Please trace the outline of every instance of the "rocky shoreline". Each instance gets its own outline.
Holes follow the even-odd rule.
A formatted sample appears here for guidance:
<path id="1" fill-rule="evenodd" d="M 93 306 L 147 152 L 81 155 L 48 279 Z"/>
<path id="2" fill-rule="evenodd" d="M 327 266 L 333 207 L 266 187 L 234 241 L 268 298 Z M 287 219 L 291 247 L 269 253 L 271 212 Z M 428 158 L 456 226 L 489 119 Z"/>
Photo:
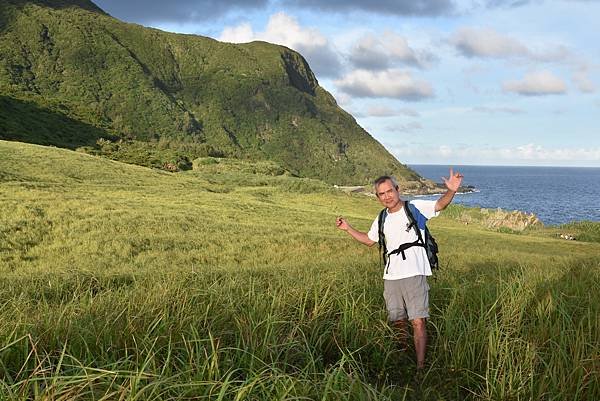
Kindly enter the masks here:
<path id="1" fill-rule="evenodd" d="M 412 183 L 402 183 L 401 194 L 405 195 L 414 196 L 441 195 L 446 192 L 446 187 L 441 183 L 430 184 L 425 186 L 415 185 Z M 334 185 L 334 188 L 341 190 L 347 193 L 361 193 L 368 196 L 375 196 L 371 186 L 344 186 Z M 460 194 L 476 192 L 477 190 L 474 186 L 468 185 L 466 186 L 461 186 L 457 192 Z"/>

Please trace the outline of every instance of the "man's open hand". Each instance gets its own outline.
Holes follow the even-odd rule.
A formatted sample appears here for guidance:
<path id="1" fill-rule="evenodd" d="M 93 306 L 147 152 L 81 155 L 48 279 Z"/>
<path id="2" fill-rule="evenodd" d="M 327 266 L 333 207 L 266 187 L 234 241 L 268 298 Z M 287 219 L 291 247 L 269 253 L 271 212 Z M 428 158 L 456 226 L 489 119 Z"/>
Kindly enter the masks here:
<path id="1" fill-rule="evenodd" d="M 442 177 L 442 179 L 447 189 L 451 191 L 456 192 L 459 188 L 462 182 L 463 176 L 463 175 L 458 172 L 454 173 L 452 168 L 450 168 L 449 177 L 449 178 Z"/>

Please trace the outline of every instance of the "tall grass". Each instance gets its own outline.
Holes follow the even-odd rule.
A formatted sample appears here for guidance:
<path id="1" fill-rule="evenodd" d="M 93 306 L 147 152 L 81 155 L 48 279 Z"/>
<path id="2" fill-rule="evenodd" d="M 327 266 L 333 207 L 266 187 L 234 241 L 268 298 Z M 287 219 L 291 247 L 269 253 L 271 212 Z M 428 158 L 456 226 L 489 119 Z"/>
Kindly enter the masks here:
<path id="1" fill-rule="evenodd" d="M 65 151 L 0 141 L 0 398 L 11 400 L 116 400 L 208 399 L 213 400 L 439 400 L 597 400 L 600 393 L 599 244 L 562 241 L 549 237 L 497 233 L 442 217 L 430 222 L 441 248 L 442 269 L 431 281 L 430 341 L 426 373 L 416 375 L 413 351 L 401 352 L 385 319 L 377 251 L 358 245 L 333 227 L 334 216 L 344 214 L 355 226 L 366 230 L 379 207 L 374 200 L 332 192 L 316 183 L 284 176 L 257 175 L 242 171 L 197 170 L 180 174 L 168 174 Z"/>

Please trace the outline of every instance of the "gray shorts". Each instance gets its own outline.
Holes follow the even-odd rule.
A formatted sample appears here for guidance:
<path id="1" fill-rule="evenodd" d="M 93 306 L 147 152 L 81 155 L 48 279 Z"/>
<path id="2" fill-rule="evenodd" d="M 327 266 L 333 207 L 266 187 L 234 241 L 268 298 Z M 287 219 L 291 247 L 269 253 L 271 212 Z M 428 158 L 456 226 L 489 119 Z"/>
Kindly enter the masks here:
<path id="1" fill-rule="evenodd" d="M 429 296 L 428 298 L 429 286 L 425 275 L 420 275 L 402 279 L 394 280 L 384 280 L 384 297 L 388 314 L 388 320 L 392 322 L 409 319 L 410 320 L 417 318 L 429 318 Z"/>

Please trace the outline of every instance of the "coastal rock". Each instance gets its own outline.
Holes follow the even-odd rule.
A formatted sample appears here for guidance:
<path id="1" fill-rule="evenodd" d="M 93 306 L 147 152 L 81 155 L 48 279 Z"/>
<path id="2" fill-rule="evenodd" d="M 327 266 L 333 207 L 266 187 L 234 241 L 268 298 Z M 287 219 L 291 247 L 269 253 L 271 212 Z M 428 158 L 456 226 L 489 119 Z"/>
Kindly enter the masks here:
<path id="1" fill-rule="evenodd" d="M 506 211 L 499 208 L 494 211 L 486 209 L 481 209 L 481 212 L 485 217 L 483 222 L 486 227 L 495 229 L 506 228 L 516 231 L 522 231 L 529 227 L 538 226 L 543 226 L 543 224 L 535 214 L 515 210 L 513 211 Z"/>

